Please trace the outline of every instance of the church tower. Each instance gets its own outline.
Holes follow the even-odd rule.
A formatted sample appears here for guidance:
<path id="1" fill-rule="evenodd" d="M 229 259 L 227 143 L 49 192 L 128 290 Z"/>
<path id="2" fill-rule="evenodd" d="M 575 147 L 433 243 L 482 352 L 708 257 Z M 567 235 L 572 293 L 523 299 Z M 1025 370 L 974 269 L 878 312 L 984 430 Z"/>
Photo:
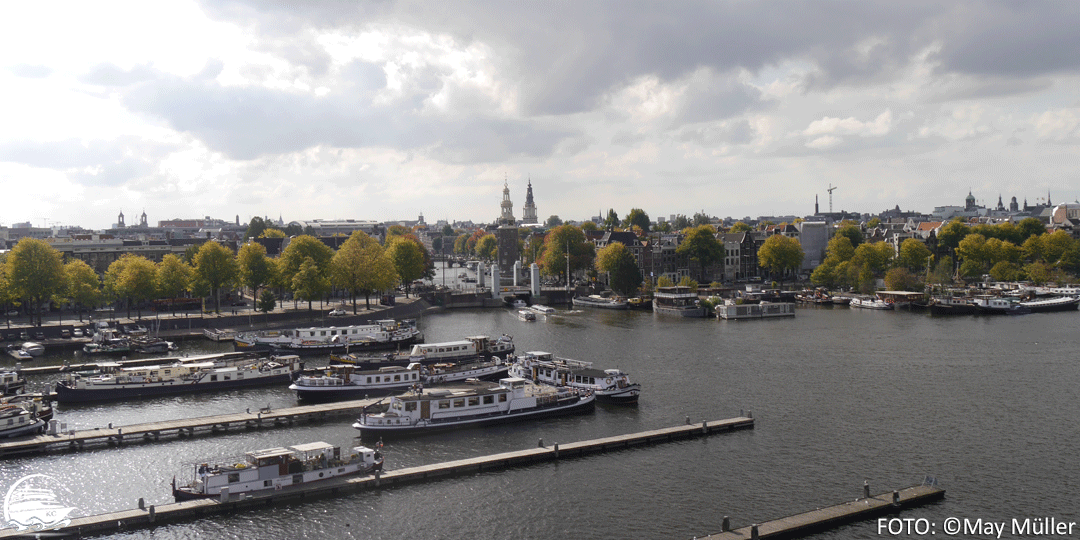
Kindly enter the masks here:
<path id="1" fill-rule="evenodd" d="M 513 225 L 515 221 L 513 214 L 513 204 L 510 198 L 510 192 L 508 187 L 508 183 L 504 180 L 503 200 L 500 204 L 501 208 L 501 215 L 499 221 L 499 225 Z"/>
<path id="2" fill-rule="evenodd" d="M 534 224 L 538 223 L 531 182 L 531 177 L 528 182 L 526 201 L 523 210 L 523 215 L 522 224 Z"/>
<path id="3" fill-rule="evenodd" d="M 144 228 L 148 228 L 148 219 L 144 209 L 140 217 L 140 227 Z"/>
<path id="4" fill-rule="evenodd" d="M 124 213 L 123 215 L 122 209 L 118 215 L 117 228 L 125 228 Z"/>
<path id="5" fill-rule="evenodd" d="M 512 211 L 512 204 L 508 187 L 508 183 L 504 180 L 503 198 L 501 204 L 501 216 L 499 220 L 499 226 L 496 232 L 497 242 L 497 263 L 501 274 L 505 276 L 512 276 L 515 262 L 519 260 L 518 239 L 518 231 Z M 492 276 L 494 283 L 498 283 Z"/>

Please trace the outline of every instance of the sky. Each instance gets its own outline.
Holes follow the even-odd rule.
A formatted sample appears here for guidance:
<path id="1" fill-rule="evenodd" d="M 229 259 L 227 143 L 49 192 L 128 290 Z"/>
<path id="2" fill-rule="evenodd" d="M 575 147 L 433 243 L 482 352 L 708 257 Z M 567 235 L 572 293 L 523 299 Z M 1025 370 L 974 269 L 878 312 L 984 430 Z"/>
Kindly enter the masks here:
<path id="1" fill-rule="evenodd" d="M 961 205 L 970 190 L 981 204 L 995 206 L 999 196 L 1032 203 L 1076 201 L 1080 121 L 1080 2 L 817 1 L 813 2 L 499 1 L 422 2 L 374 0 L 10 2 L 0 23 L 0 119 L 1 225 L 110 227 L 122 211 L 129 226 L 145 211 L 151 226 L 164 219 L 281 217 L 285 220 L 319 219 L 494 221 L 506 182 L 520 219 L 528 181 L 532 183 L 539 219 L 584 220 L 613 208 L 620 217 L 639 207 L 653 218 L 701 212 L 720 217 L 811 215 L 815 200 L 828 212 L 830 186 L 834 210 L 877 213 L 895 207 L 925 213 L 940 205 Z"/>

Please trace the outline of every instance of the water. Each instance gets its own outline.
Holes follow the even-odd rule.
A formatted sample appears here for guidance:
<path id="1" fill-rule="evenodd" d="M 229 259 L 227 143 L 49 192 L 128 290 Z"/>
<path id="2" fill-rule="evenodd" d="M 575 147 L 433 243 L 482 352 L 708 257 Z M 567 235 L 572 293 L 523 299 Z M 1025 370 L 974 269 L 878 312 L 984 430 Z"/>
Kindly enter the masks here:
<path id="1" fill-rule="evenodd" d="M 520 322 L 512 310 L 469 310 L 426 316 L 419 322 L 428 341 L 452 340 L 475 334 L 513 334 L 519 350 L 541 350 L 624 370 L 645 386 L 638 407 L 599 406 L 593 414 L 392 441 L 385 444 L 388 469 L 534 447 L 541 437 L 547 445 L 671 426 L 685 421 L 718 420 L 751 410 L 758 424 L 753 430 L 569 460 L 210 518 L 112 536 L 116 538 L 238 538 L 501 538 L 689 538 L 718 531 L 724 514 L 740 526 L 857 498 L 866 479 L 874 493 L 915 484 L 931 473 L 948 492 L 944 502 L 904 513 L 941 522 L 948 516 L 999 521 L 1047 516 L 1080 522 L 1075 502 L 1080 473 L 1070 458 L 1080 454 L 1075 391 L 1080 372 L 1075 356 L 1077 313 L 1000 317 L 933 318 L 914 313 L 807 308 L 793 319 L 758 321 L 684 320 L 637 312 L 583 312 Z M 171 502 L 169 481 L 192 463 L 238 455 L 247 450 L 321 440 L 347 446 L 356 434 L 345 417 L 328 423 L 7 460 L 0 471 L 0 488 L 36 472 L 60 478 L 71 492 L 61 495 L 83 515 L 132 508 L 141 496 L 151 505 Z M 57 417 L 80 429 L 240 411 L 250 407 L 293 405 L 296 399 L 283 387 L 201 396 L 58 408 Z M 877 538 L 876 524 L 868 521 L 825 533 L 817 538 Z M 219 344 L 195 340 L 182 345 L 189 353 L 213 351 Z M 58 376 L 53 374 L 32 381 L 41 386 Z"/>

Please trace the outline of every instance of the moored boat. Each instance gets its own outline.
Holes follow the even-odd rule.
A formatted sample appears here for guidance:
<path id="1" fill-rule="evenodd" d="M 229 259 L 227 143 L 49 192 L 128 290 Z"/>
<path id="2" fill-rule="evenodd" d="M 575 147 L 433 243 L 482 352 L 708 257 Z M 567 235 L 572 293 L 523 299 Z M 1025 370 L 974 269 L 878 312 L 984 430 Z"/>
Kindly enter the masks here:
<path id="1" fill-rule="evenodd" d="M 411 391 L 391 397 L 383 412 L 368 413 L 367 409 L 353 425 L 364 436 L 384 436 L 414 434 L 508 422 L 589 411 L 595 405 L 595 394 L 572 388 L 536 384 L 524 378 L 504 378 L 496 385 L 478 382 L 457 388 Z"/>
<path id="2" fill-rule="evenodd" d="M 626 404 L 637 403 L 641 388 L 640 384 L 631 382 L 627 374 L 618 369 L 596 369 L 591 362 L 556 357 L 551 353 L 540 351 L 531 351 L 513 358 L 508 372 L 511 377 L 524 378 L 555 386 L 566 386 L 591 391 L 595 394 L 598 401 Z"/>
<path id="3" fill-rule="evenodd" d="M 671 286 L 669 287 L 658 287 L 653 295 L 652 304 L 654 313 L 673 315 L 678 315 L 684 317 L 705 317 L 705 308 L 699 303 L 697 293 L 692 291 L 690 287 L 684 286 Z"/>
<path id="4" fill-rule="evenodd" d="M 376 369 L 387 366 L 406 366 L 414 362 L 425 364 L 441 362 L 459 362 L 476 361 L 481 358 L 505 358 L 514 352 L 515 348 L 512 336 L 505 334 L 493 339 L 487 336 L 471 336 L 458 341 L 419 344 L 413 345 L 408 353 L 392 353 L 381 355 L 364 355 L 360 354 L 330 355 L 333 361 L 352 364 L 362 369 Z"/>
<path id="5" fill-rule="evenodd" d="M 537 314 L 546 315 L 551 315 L 556 313 L 555 309 L 551 307 L 539 304 L 534 304 L 528 308 L 530 310 Z"/>
<path id="6" fill-rule="evenodd" d="M 314 355 L 341 352 L 345 353 L 393 349 L 424 341 L 423 337 L 413 320 L 396 321 L 391 319 L 376 321 L 376 324 L 344 326 L 317 327 L 298 329 L 263 331 L 237 334 L 234 339 L 234 349 L 239 350 L 270 350 L 287 354 Z"/>
<path id="7" fill-rule="evenodd" d="M 32 434 L 40 432 L 44 429 L 45 421 L 36 417 L 36 415 L 29 409 L 18 404 L 8 404 L 4 405 L 0 405 L 0 438 L 13 437 Z"/>
<path id="8" fill-rule="evenodd" d="M 443 384 L 468 380 L 494 378 L 506 374 L 508 368 L 501 360 L 484 362 L 426 364 L 414 363 L 407 367 L 389 366 L 374 370 L 359 370 L 352 366 L 334 366 L 318 374 L 300 376 L 288 387 L 297 393 L 298 399 L 309 401 L 328 401 L 338 399 L 358 399 L 370 396 L 377 396 L 406 391 L 419 385 Z"/>
<path id="9" fill-rule="evenodd" d="M 229 496 L 278 490 L 346 476 L 371 473 L 382 469 L 384 460 L 380 450 L 361 446 L 354 447 L 347 453 L 342 453 L 340 448 L 324 442 L 315 442 L 284 448 L 274 448 L 249 452 L 241 459 L 230 460 L 223 464 L 211 465 L 204 463 L 194 466 L 194 478 L 185 485 L 177 486 L 175 476 L 172 485 L 174 498 L 177 502 L 181 501 L 222 496 L 223 491 Z"/>
<path id="10" fill-rule="evenodd" d="M 869 309 L 874 310 L 891 310 L 895 307 L 892 304 L 876 298 L 857 298 L 857 297 L 850 300 L 849 306 L 853 308 Z"/>
<path id="11" fill-rule="evenodd" d="M 23 392 L 27 381 L 17 370 L 0 370 L 0 396 L 5 396 L 17 394 Z"/>
<path id="12" fill-rule="evenodd" d="M 67 373 L 65 378 L 57 382 L 55 388 L 57 402 L 64 403 L 133 399 L 163 395 L 194 393 L 288 382 L 303 368 L 298 356 L 294 355 L 261 358 L 244 355 L 246 357 L 215 361 L 179 361 L 168 364 L 134 367 L 109 367 L 105 373 L 86 375 L 79 373 Z"/>
<path id="13" fill-rule="evenodd" d="M 952 315 L 973 314 L 977 312 L 977 308 L 969 298 L 953 296 L 936 296 L 931 298 L 929 305 L 930 312 L 934 315 Z"/>
<path id="14" fill-rule="evenodd" d="M 1029 309 L 1032 313 L 1065 311 L 1076 310 L 1080 307 L 1080 296 L 1061 296 L 1052 298 L 1040 300 L 1024 301 L 1019 302 L 1019 306 Z"/>
<path id="15" fill-rule="evenodd" d="M 976 307 L 978 313 L 985 314 L 1026 314 L 1031 312 L 1029 308 L 1020 306 L 1017 298 L 1011 298 L 986 295 L 980 295 L 973 298 L 973 303 Z"/>
<path id="16" fill-rule="evenodd" d="M 135 352 L 146 354 L 158 354 L 177 349 L 174 343 L 163 339 L 149 336 L 141 336 L 139 337 L 131 338 L 130 343 L 131 349 Z"/>

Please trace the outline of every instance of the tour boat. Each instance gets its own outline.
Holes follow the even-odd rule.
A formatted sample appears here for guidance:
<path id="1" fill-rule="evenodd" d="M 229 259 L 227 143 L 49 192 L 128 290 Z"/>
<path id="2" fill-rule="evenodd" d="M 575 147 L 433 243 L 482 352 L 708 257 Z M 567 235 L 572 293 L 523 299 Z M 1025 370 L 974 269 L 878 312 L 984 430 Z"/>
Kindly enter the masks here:
<path id="1" fill-rule="evenodd" d="M 44 429 L 45 421 L 36 417 L 36 415 L 29 409 L 18 404 L 9 404 L 0 406 L 0 438 L 13 437 L 41 432 Z"/>
<path id="2" fill-rule="evenodd" d="M 598 401 L 626 404 L 637 403 L 641 385 L 637 383 L 631 383 L 627 374 L 618 369 L 610 369 L 602 370 L 594 368 L 591 362 L 561 358 L 557 358 L 551 353 L 540 351 L 531 351 L 513 358 L 509 369 L 509 376 L 535 380 L 542 383 L 558 386 L 564 385 L 569 387 L 592 391 Z"/>
<path id="3" fill-rule="evenodd" d="M 27 381 L 22 377 L 18 371 L 4 369 L 0 371 L 0 396 L 4 396 L 16 394 L 23 392 Z"/>
<path id="4" fill-rule="evenodd" d="M 698 294 L 686 286 L 671 286 L 669 287 L 658 287 L 654 293 L 652 303 L 654 313 L 662 314 L 677 315 L 684 317 L 705 317 L 705 309 L 698 300 Z"/>
<path id="5" fill-rule="evenodd" d="M 330 355 L 333 361 L 352 364 L 361 369 L 375 369 L 388 366 L 407 366 L 415 361 L 424 364 L 443 362 L 460 362 L 475 361 L 481 358 L 505 358 L 514 352 L 515 348 L 512 336 L 505 334 L 495 339 L 486 336 L 471 336 L 458 341 L 419 344 L 413 345 L 408 353 L 390 353 L 382 355 L 367 355 L 351 353 L 344 355 Z"/>
<path id="6" fill-rule="evenodd" d="M 616 309 L 620 310 L 627 309 L 628 305 L 626 301 L 614 298 L 606 298 L 599 295 L 591 295 L 587 296 L 577 296 L 572 299 L 572 305 L 576 308 L 583 308 Z"/>
<path id="7" fill-rule="evenodd" d="M 441 384 L 468 380 L 493 378 L 506 374 L 507 367 L 501 360 L 482 362 L 472 362 L 459 364 L 445 363 L 427 365 L 412 363 L 407 367 L 391 366 L 373 370 L 358 370 L 353 366 L 333 366 L 318 375 L 298 377 L 289 387 L 302 400 L 319 401 L 350 398 L 355 399 L 406 391 L 419 385 Z"/>
<path id="8" fill-rule="evenodd" d="M 502 378 L 497 385 L 479 382 L 467 383 L 459 388 L 416 390 L 392 397 L 382 412 L 370 413 L 366 410 L 353 426 L 364 435 L 382 436 L 416 434 L 456 428 L 471 427 L 589 411 L 595 406 L 595 394 L 586 390 L 537 384 L 525 378 Z"/>
<path id="9" fill-rule="evenodd" d="M 551 307 L 539 304 L 535 304 L 527 308 L 537 314 L 544 315 L 551 315 L 556 313 L 555 309 Z"/>
<path id="10" fill-rule="evenodd" d="M 891 310 L 894 308 L 893 304 L 874 298 L 852 298 L 849 304 L 850 307 L 855 308 L 878 310 Z"/>
<path id="11" fill-rule="evenodd" d="M 392 349 L 424 341 L 423 337 L 413 320 L 396 321 L 392 320 L 378 320 L 375 324 L 334 327 L 320 327 L 240 333 L 235 336 L 234 345 L 235 350 L 271 350 L 283 353 L 305 355 L 318 355 L 336 352 L 354 352 Z"/>
<path id="12" fill-rule="evenodd" d="M 297 355 L 277 356 L 262 358 L 245 355 L 247 358 L 232 358 L 204 361 L 183 360 L 168 364 L 134 367 L 109 367 L 105 373 L 90 375 L 70 373 L 56 384 L 56 400 L 61 403 L 116 400 L 229 389 L 288 382 L 301 371 L 303 365 Z"/>
<path id="13" fill-rule="evenodd" d="M 173 495 L 177 502 L 188 500 L 266 492 L 352 475 L 367 474 L 382 469 L 384 460 L 380 450 L 361 446 L 352 447 L 349 453 L 343 454 L 340 448 L 324 442 L 315 442 L 283 448 L 274 448 L 247 452 L 244 457 L 221 464 L 211 465 L 204 463 L 195 466 L 193 479 L 187 485 L 177 486 L 175 476 L 172 483 Z"/>
<path id="14" fill-rule="evenodd" d="M 522 309 L 517 312 L 518 317 L 520 320 L 529 322 L 536 321 L 536 313 L 530 310 Z"/>

